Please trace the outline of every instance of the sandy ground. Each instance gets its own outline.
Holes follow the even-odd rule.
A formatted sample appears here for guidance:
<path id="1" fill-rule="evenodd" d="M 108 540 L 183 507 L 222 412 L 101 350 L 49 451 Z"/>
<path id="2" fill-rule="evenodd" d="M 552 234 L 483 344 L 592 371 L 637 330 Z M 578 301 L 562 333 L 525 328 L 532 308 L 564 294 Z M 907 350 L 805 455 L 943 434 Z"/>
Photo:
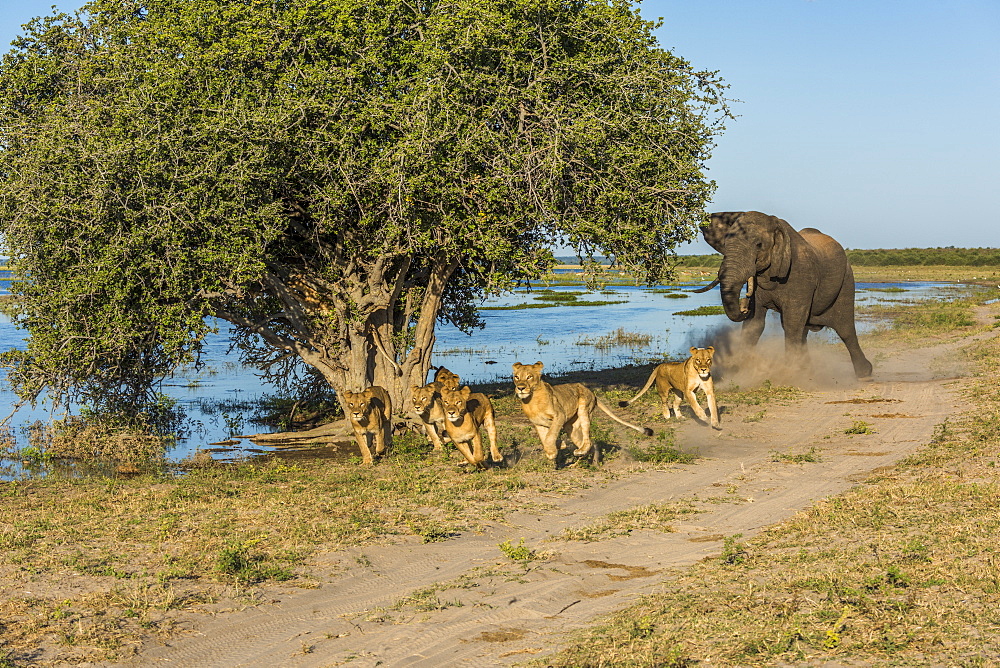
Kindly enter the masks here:
<path id="1" fill-rule="evenodd" d="M 566 633 L 593 624 L 595 619 L 657 589 L 675 570 L 721 552 L 724 537 L 741 534 L 746 538 L 823 498 L 845 491 L 877 468 L 891 465 L 930 440 L 935 426 L 959 409 L 954 366 L 939 362 L 967 341 L 942 343 L 892 356 L 876 355 L 873 381 L 855 382 L 841 346 L 813 346 L 814 376 L 798 383 L 810 394 L 791 404 L 723 409 L 723 430 L 718 432 L 688 419 L 678 431 L 677 445 L 702 456 L 693 464 L 627 476 L 601 487 L 584 490 L 576 498 L 550 497 L 551 510 L 514 515 L 482 534 L 466 534 L 444 542 L 421 544 L 418 538 L 396 545 L 350 549 L 328 555 L 330 577 L 315 590 L 276 587 L 268 591 L 270 603 L 238 612 L 191 618 L 195 630 L 164 645 L 149 643 L 127 666 L 421 666 L 494 666 L 511 664 L 549 653 L 572 639 Z M 643 505 L 698 498 L 705 511 L 681 517 L 672 533 L 642 530 L 629 535 L 593 542 L 551 540 L 566 528 L 582 527 L 611 512 Z M 502 555 L 497 544 L 507 540 L 516 545 L 522 537 L 526 546 L 548 555 L 521 566 Z M 432 610 L 398 603 L 428 587 L 434 589 Z M 774 455 L 807 453 L 814 447 L 820 462 L 794 463 Z M 851 435 L 843 433 L 859 419 L 871 424 L 878 433 Z M 767 414 L 759 422 L 744 421 L 764 408 Z M 755 379 L 745 376 L 740 384 L 746 388 Z"/>

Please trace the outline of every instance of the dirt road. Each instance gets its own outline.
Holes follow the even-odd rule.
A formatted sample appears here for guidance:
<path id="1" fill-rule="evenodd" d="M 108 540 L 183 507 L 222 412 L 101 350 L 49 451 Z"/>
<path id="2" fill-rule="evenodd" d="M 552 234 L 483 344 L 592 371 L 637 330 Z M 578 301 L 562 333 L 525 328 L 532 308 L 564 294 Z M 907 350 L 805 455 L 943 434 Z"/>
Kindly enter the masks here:
<path id="1" fill-rule="evenodd" d="M 960 344 L 950 342 L 892 356 L 877 355 L 874 381 L 866 383 L 845 379 L 850 366 L 839 348 L 832 373 L 815 377 L 806 397 L 789 405 L 733 409 L 723 414 L 723 431 L 715 432 L 690 420 L 678 431 L 677 445 L 702 456 L 694 464 L 626 476 L 606 486 L 584 490 L 576 498 L 552 497 L 550 511 L 518 514 L 481 535 L 463 535 L 445 542 L 421 544 L 418 538 L 397 545 L 351 549 L 328 555 L 342 569 L 316 589 L 274 588 L 269 605 L 198 620 L 196 631 L 162 646 L 148 646 L 126 665 L 217 666 L 493 666 L 511 664 L 553 651 L 568 639 L 565 633 L 592 624 L 597 616 L 621 607 L 670 578 L 670 571 L 721 552 L 725 537 L 740 533 L 746 538 L 810 505 L 814 500 L 836 494 L 860 482 L 872 470 L 892 464 L 931 440 L 935 426 L 958 409 L 954 367 L 936 363 Z M 699 512 L 682 516 L 671 533 L 644 530 L 595 542 L 554 540 L 564 529 L 583 527 L 611 512 L 649 504 L 696 499 Z M 522 566 L 503 555 L 497 545 L 506 540 L 517 546 L 521 540 L 539 555 Z M 858 421 L 869 424 L 874 433 L 846 434 Z M 819 461 L 795 463 L 791 454 L 818 454 Z"/>

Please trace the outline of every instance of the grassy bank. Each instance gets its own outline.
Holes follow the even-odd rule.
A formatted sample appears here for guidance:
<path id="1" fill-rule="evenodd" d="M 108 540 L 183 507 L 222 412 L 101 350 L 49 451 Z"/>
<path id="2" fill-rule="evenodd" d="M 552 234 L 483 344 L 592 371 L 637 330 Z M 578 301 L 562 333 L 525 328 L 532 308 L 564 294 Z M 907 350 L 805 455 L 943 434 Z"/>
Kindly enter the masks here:
<path id="1" fill-rule="evenodd" d="M 826 500 L 749 540 L 730 535 L 721 554 L 682 571 L 663 584 L 661 593 L 649 596 L 572 639 L 567 650 L 536 664 L 560 667 L 632 666 L 923 665 L 990 666 L 999 658 L 1000 552 L 995 538 L 1000 528 L 1000 476 L 996 452 L 1000 441 L 1000 340 L 995 336 L 965 348 L 956 363 L 973 365 L 975 378 L 961 391 L 971 408 L 955 420 L 940 425 L 932 442 L 893 468 L 879 471 L 855 490 Z M 907 307 L 892 330 L 880 334 L 883 345 L 956 336 L 979 328 L 972 321 L 973 298 L 953 304 L 931 303 Z"/>

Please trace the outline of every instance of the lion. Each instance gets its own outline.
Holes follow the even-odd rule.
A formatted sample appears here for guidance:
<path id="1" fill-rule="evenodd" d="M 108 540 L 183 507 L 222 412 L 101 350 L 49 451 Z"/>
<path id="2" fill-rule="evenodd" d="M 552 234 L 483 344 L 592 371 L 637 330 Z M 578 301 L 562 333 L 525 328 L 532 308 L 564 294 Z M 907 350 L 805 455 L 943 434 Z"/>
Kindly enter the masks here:
<path id="1" fill-rule="evenodd" d="M 445 387 L 440 389 L 441 406 L 446 418 L 445 427 L 450 438 L 469 463 L 482 468 L 485 458 L 481 433 L 481 428 L 485 428 L 490 441 L 491 460 L 495 463 L 503 462 L 503 457 L 498 448 L 494 409 L 488 397 L 481 393 L 473 393 L 467 385 L 458 390 Z M 469 447 L 470 441 L 472 445 L 471 451 Z"/>
<path id="2" fill-rule="evenodd" d="M 663 418 L 670 420 L 671 410 L 677 419 L 681 419 L 680 406 L 682 397 L 686 399 L 696 416 L 703 422 L 709 421 L 696 396 L 697 389 L 704 390 L 710 415 L 710 423 L 714 429 L 721 429 L 711 369 L 715 347 L 704 348 L 690 347 L 690 357 L 685 361 L 659 364 L 653 371 L 642 390 L 630 400 L 619 402 L 619 406 L 626 407 L 640 398 L 655 383 L 662 402 Z"/>
<path id="3" fill-rule="evenodd" d="M 387 391 L 382 386 L 373 386 L 361 392 L 343 391 L 342 398 L 346 411 L 365 464 L 373 464 L 373 458 L 368 436 L 372 438 L 375 455 L 380 456 L 391 446 L 392 432 L 391 416 L 392 412 L 391 400 Z"/>
<path id="4" fill-rule="evenodd" d="M 439 382 L 435 381 L 422 386 L 415 385 L 411 386 L 411 399 L 414 412 L 422 423 L 435 451 L 441 451 L 444 438 L 448 438 L 446 431 L 446 418 L 441 405 L 440 393 L 442 386 Z"/>
<path id="5" fill-rule="evenodd" d="M 460 386 L 460 380 L 458 375 L 452 372 L 443 366 L 436 368 L 434 379 L 434 382 L 439 384 L 442 387 L 446 387 L 450 389 L 458 389 Z"/>
<path id="6" fill-rule="evenodd" d="M 544 364 L 540 361 L 532 365 L 514 363 L 512 367 L 515 393 L 521 401 L 522 410 L 536 428 L 546 456 L 550 460 L 555 461 L 558 454 L 557 440 L 560 432 L 566 432 L 570 439 L 577 447 L 573 454 L 581 457 L 592 451 L 594 464 L 600 461 L 599 448 L 594 447 L 590 435 L 590 427 L 594 410 L 598 407 L 615 421 L 648 436 L 652 436 L 653 431 L 647 427 L 640 427 L 629 423 L 616 416 L 604 402 L 598 399 L 590 389 L 579 383 L 552 385 L 542 380 L 541 375 Z"/>

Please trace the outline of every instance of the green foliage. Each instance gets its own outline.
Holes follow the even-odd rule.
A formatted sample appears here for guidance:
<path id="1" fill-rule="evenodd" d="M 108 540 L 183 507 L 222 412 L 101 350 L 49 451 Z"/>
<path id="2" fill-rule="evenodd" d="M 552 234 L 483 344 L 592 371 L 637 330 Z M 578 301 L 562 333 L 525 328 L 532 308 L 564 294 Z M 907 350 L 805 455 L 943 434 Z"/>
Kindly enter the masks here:
<path id="1" fill-rule="evenodd" d="M 197 358 L 214 316 L 233 323 L 241 356 L 275 383 L 363 385 L 389 376 L 390 357 L 414 377 L 422 376 L 439 317 L 467 329 L 481 324 L 475 309 L 481 298 L 538 277 L 552 264 L 551 242 L 569 242 L 586 258 L 599 251 L 649 282 L 671 271 L 673 247 L 692 238 L 715 185 L 702 172 L 727 110 L 719 79 L 657 46 L 649 23 L 629 3 L 462 0 L 439 2 L 328 0 L 247 3 L 236 0 L 91 0 L 76 15 L 57 14 L 31 22 L 0 66 L 0 215 L 14 279 L 4 311 L 31 334 L 28 350 L 4 355 L 11 385 L 28 400 L 45 388 L 60 398 L 124 408 L 146 401 L 157 380 Z"/>
<path id="2" fill-rule="evenodd" d="M 850 262 L 854 265 L 859 266 L 994 266 L 1000 265 L 1000 248 L 973 248 L 938 247 L 933 248 L 884 249 L 866 250 L 847 250 Z"/>
<path id="3" fill-rule="evenodd" d="M 854 420 L 852 426 L 844 430 L 844 434 L 855 435 L 864 435 L 876 433 L 876 431 L 870 423 L 862 420 Z"/>
<path id="4" fill-rule="evenodd" d="M 512 560 L 524 562 L 532 560 L 536 557 L 535 551 L 524 545 L 524 538 L 522 537 L 517 545 L 513 545 L 510 540 L 506 540 L 498 545 L 501 552 Z"/>
<path id="5" fill-rule="evenodd" d="M 266 554 L 253 550 L 261 540 L 252 539 L 245 541 L 231 541 L 221 549 L 217 559 L 216 567 L 219 572 L 243 584 L 251 584 L 267 580 L 285 581 L 293 578 L 294 574 L 286 568 L 273 563 L 268 563 L 269 558 Z"/>
<path id="6" fill-rule="evenodd" d="M 739 540 L 743 535 L 739 533 L 724 538 L 723 550 L 720 559 L 723 564 L 732 565 L 739 565 L 745 563 L 749 556 L 746 546 Z"/>

